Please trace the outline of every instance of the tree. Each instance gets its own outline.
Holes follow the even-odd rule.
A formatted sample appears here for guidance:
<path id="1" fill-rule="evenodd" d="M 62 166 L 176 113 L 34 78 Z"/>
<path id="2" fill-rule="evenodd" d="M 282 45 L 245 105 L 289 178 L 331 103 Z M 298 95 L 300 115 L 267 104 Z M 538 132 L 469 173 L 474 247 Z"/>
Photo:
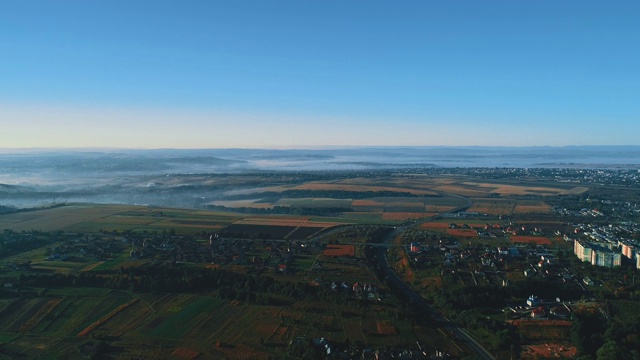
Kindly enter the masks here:
<path id="1" fill-rule="evenodd" d="M 615 360 L 623 358 L 623 352 L 615 341 L 607 341 L 597 350 L 596 354 L 597 360 Z"/>

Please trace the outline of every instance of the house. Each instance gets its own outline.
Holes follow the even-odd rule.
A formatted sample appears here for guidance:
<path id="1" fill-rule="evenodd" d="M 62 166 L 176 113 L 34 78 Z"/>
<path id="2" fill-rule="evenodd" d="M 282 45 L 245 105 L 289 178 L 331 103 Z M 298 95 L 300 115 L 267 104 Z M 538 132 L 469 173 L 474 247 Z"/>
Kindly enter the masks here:
<path id="1" fill-rule="evenodd" d="M 531 269 L 525 269 L 524 271 L 524 275 L 527 277 L 531 277 L 535 275 L 535 272 Z"/>
<path id="2" fill-rule="evenodd" d="M 532 318 L 546 318 L 546 312 L 544 308 L 545 307 L 540 306 L 532 310 L 531 314 Z"/>
<path id="3" fill-rule="evenodd" d="M 531 295 L 527 300 L 526 302 L 529 307 L 534 307 L 539 305 L 540 304 L 540 300 L 537 296 L 533 295 Z"/>
<path id="4" fill-rule="evenodd" d="M 562 319 L 566 319 L 571 317 L 571 313 L 569 309 L 567 307 L 563 306 L 556 306 L 550 309 L 550 315 Z"/>

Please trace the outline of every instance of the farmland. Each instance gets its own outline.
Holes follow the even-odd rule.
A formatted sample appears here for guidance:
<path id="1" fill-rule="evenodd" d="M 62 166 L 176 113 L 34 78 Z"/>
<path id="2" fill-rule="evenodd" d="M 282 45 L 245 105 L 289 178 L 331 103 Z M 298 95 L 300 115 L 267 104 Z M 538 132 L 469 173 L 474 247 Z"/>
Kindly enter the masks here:
<path id="1" fill-rule="evenodd" d="M 23 252 L 8 247 L 0 261 L 0 277 L 5 284 L 0 301 L 0 341 L 5 352 L 33 358 L 54 352 L 73 358 L 90 356 L 84 349 L 97 340 L 109 345 L 109 356 L 116 359 L 149 358 L 218 358 L 241 359 L 312 358 L 320 353 L 313 341 L 321 338 L 342 351 L 403 347 L 415 349 L 416 341 L 462 358 L 471 351 L 409 305 L 405 297 L 394 293 L 365 253 L 394 229 L 405 231 L 388 244 L 388 263 L 401 278 L 441 313 L 464 326 L 501 359 L 509 356 L 508 340 L 519 344 L 512 350 L 532 359 L 544 352 L 540 344 L 559 347 L 553 352 L 569 354 L 576 349 L 562 340 L 571 335 L 572 319 L 531 320 L 530 310 L 519 308 L 531 291 L 554 302 L 556 295 L 571 302 L 576 281 L 561 282 L 560 265 L 540 263 L 540 254 L 554 253 L 567 269 L 578 267 L 570 262 L 570 245 L 555 234 L 574 231 L 570 220 L 559 218 L 551 206 L 584 193 L 589 189 L 568 184 L 480 179 L 469 176 L 400 175 L 340 177 L 325 180 L 297 181 L 293 176 L 272 185 L 253 179 L 244 189 L 223 190 L 202 209 L 74 203 L 0 215 L 0 227 L 5 244 L 24 243 Z M 635 316 L 637 290 L 628 282 L 606 281 L 600 292 L 617 291 L 610 295 L 611 312 Z"/>

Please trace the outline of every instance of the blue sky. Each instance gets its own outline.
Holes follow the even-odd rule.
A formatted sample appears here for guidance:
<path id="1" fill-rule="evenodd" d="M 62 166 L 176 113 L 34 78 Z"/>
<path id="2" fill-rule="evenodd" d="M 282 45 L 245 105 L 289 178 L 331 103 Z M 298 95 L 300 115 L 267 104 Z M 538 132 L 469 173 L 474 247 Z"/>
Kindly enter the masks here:
<path id="1" fill-rule="evenodd" d="M 378 145 L 492 145 L 521 146 L 542 145 L 640 145 L 640 3 L 636 1 L 283 1 L 51 1 L 3 0 L 0 9 L 0 147 L 259 148 Z"/>

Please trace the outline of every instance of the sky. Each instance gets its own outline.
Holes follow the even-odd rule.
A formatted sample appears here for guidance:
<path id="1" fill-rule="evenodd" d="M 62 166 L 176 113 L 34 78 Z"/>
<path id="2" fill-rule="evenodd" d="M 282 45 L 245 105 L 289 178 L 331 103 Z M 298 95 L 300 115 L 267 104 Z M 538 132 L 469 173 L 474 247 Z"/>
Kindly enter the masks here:
<path id="1" fill-rule="evenodd" d="M 569 1 L 501 1 L 385 1 L 365 0 L 271 1 L 57 0 L 0 0 L 0 148 L 305 148 L 339 146 L 517 146 L 640 145 L 640 1 Z"/>

